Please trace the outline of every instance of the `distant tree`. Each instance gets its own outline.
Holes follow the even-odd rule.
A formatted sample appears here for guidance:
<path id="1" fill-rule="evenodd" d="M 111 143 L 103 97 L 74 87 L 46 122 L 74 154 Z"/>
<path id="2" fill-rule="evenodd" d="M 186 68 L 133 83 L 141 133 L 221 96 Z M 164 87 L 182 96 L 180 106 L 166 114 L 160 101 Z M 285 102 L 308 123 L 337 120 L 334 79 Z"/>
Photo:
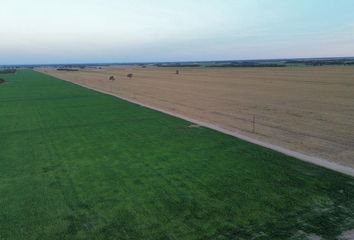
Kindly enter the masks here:
<path id="1" fill-rule="evenodd" d="M 133 75 L 134 74 L 130 73 L 126 75 L 128 76 L 127 77 L 131 79 L 133 76 Z"/>
<path id="2" fill-rule="evenodd" d="M 113 83 L 115 79 L 115 77 L 114 76 L 110 76 L 109 79 L 111 82 L 110 87 L 110 91 L 113 92 Z"/>

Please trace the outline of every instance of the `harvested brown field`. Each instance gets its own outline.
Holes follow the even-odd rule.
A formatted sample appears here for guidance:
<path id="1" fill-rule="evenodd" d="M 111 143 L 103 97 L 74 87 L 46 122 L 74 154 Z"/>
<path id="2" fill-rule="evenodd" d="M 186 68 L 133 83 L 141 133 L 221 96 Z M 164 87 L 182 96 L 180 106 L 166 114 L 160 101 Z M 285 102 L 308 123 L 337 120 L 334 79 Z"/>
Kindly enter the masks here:
<path id="1" fill-rule="evenodd" d="M 81 69 L 77 71 L 58 71 L 53 68 L 43 68 L 38 70 L 53 76 L 100 90 L 112 92 L 116 95 L 212 124 L 216 124 L 225 129 L 239 132 L 250 137 L 313 156 L 324 158 L 354 168 L 354 67 L 339 66 L 325 67 L 250 68 L 167 68 L 149 67 L 145 68 L 133 67 L 110 67 L 99 69 Z M 126 76 L 131 73 L 133 74 L 132 79 Z M 112 75 L 115 80 L 109 80 Z M 180 74 L 175 74 L 178 69 Z"/>

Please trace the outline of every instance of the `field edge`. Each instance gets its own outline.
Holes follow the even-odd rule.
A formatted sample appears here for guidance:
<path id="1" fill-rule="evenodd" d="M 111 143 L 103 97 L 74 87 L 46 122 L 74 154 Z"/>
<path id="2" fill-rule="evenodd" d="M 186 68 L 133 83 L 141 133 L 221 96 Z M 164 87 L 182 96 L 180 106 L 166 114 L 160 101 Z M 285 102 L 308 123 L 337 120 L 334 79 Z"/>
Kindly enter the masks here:
<path id="1" fill-rule="evenodd" d="M 344 174 L 348 176 L 354 177 L 354 168 L 353 168 L 339 164 L 328 159 L 324 159 L 319 157 L 313 156 L 308 155 L 303 153 L 291 150 L 277 145 L 262 141 L 256 139 L 245 135 L 240 133 L 240 132 L 228 130 L 217 125 L 218 124 L 213 124 L 194 119 L 186 116 L 146 104 L 127 98 L 121 96 L 115 93 L 106 91 L 71 81 L 52 76 L 41 71 L 34 69 L 34 71 L 51 77 L 89 89 L 98 92 L 115 97 L 140 106 L 144 107 L 181 119 L 185 120 L 192 123 L 229 135 L 240 139 L 253 144 L 270 149 L 283 154 L 287 156 L 292 157 L 305 162 L 311 163 L 318 166 L 331 170 Z"/>

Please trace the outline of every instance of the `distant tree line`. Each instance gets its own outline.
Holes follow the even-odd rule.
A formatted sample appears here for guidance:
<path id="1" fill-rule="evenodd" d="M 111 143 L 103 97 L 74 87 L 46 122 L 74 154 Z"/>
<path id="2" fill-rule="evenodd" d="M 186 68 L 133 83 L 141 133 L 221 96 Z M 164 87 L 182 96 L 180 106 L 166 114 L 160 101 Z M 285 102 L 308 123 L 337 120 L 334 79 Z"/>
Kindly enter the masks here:
<path id="1" fill-rule="evenodd" d="M 16 73 L 16 69 L 2 69 L 4 70 L 0 70 L 0 74 L 12 74 Z"/>
<path id="2" fill-rule="evenodd" d="M 78 71 L 78 69 L 66 68 L 58 68 L 57 71 Z"/>
<path id="3" fill-rule="evenodd" d="M 288 66 L 284 64 L 270 63 L 236 63 L 232 63 L 230 64 L 220 64 L 208 65 L 205 67 L 220 68 L 225 68 L 250 67 L 263 67 L 261 68 L 268 67 L 284 67 Z"/>
<path id="4" fill-rule="evenodd" d="M 353 60 L 343 59 L 321 59 L 305 60 L 307 59 L 302 60 L 298 59 L 300 60 L 289 60 L 285 62 L 288 64 L 302 64 L 308 66 L 318 66 L 335 65 L 354 65 L 354 61 Z"/>
<path id="5" fill-rule="evenodd" d="M 267 63 L 249 62 L 230 62 L 226 63 L 215 63 L 203 65 L 201 64 L 174 64 L 176 63 L 171 64 L 165 63 L 167 64 L 156 64 L 157 67 L 204 67 L 221 68 L 240 67 L 284 67 L 288 66 L 286 64 L 278 63 Z"/>
<path id="6" fill-rule="evenodd" d="M 170 64 L 166 63 L 168 64 L 156 64 L 157 67 L 200 67 L 203 65 L 197 64 Z"/>

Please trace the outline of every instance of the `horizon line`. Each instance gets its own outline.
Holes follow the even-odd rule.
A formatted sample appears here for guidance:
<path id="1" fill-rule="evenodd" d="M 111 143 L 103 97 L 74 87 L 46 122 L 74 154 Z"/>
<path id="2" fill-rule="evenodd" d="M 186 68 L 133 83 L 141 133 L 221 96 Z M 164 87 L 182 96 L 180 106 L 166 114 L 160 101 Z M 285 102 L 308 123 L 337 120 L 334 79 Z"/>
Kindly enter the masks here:
<path id="1" fill-rule="evenodd" d="M 340 56 L 330 57 L 301 57 L 279 58 L 246 58 L 242 59 L 216 60 L 191 60 L 169 61 L 138 61 L 116 62 L 87 62 L 69 63 L 71 62 L 65 63 L 50 63 L 16 64 L 0 64 L 1 67 L 8 66 L 43 66 L 64 65 L 126 65 L 133 64 L 131 65 L 142 64 L 148 64 L 171 63 L 193 63 L 216 62 L 220 62 L 243 61 L 273 61 L 296 60 L 312 60 L 335 59 L 349 59 L 354 58 L 354 56 Z"/>

